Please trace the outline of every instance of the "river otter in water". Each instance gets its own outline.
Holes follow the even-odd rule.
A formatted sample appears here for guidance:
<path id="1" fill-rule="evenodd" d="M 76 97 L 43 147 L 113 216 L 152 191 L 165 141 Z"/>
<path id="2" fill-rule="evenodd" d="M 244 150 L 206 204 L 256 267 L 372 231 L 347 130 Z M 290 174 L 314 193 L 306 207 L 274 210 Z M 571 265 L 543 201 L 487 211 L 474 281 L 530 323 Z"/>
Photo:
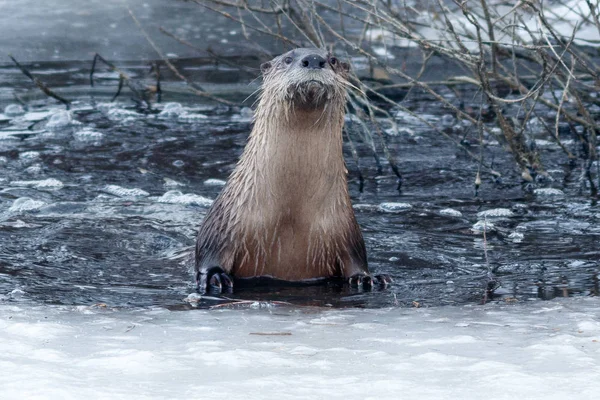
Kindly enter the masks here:
<path id="1" fill-rule="evenodd" d="M 370 288 L 375 284 L 388 284 L 390 277 L 369 275 L 364 241 L 352 208 L 346 180 L 347 173 L 342 150 L 342 135 L 346 98 L 347 77 L 349 66 L 322 49 L 295 49 L 261 65 L 264 80 L 252 131 L 242 156 L 225 187 L 208 212 L 199 231 L 196 247 L 196 277 L 199 291 L 229 289 L 233 288 L 233 279 L 265 276 L 287 281 L 300 281 L 321 278 L 343 277 L 353 286 Z"/>

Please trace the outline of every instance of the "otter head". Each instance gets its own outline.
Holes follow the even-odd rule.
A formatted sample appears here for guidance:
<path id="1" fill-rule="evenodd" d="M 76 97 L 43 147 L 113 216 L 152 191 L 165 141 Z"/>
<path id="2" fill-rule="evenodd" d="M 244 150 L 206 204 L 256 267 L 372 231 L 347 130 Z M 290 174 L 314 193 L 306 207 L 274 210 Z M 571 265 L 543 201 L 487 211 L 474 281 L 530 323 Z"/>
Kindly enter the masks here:
<path id="1" fill-rule="evenodd" d="M 261 65 L 261 70 L 264 78 L 262 100 L 268 101 L 271 107 L 273 101 L 282 103 L 290 108 L 302 109 L 306 110 L 323 108 L 330 104 L 341 105 L 345 104 L 345 97 L 349 64 L 341 61 L 330 53 L 323 49 L 311 48 L 300 48 L 288 52 L 273 59 Z"/>

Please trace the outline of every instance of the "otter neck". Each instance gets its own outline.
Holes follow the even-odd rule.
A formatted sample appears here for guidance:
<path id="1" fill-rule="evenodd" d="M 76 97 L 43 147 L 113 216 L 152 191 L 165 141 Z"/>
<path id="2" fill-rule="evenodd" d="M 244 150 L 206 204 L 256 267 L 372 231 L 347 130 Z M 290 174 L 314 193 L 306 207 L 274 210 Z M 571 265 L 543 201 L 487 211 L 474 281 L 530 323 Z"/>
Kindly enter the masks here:
<path id="1" fill-rule="evenodd" d="M 265 112 L 259 107 L 255 125 L 240 164 L 248 175 L 244 181 L 253 185 L 253 199 L 258 207 L 268 204 L 275 208 L 291 209 L 310 207 L 320 208 L 324 203 L 346 201 L 347 195 L 346 172 L 342 148 L 343 108 L 334 109 L 330 104 L 323 108 L 310 109 L 302 108 L 292 108 L 287 113 L 275 112 Z"/>

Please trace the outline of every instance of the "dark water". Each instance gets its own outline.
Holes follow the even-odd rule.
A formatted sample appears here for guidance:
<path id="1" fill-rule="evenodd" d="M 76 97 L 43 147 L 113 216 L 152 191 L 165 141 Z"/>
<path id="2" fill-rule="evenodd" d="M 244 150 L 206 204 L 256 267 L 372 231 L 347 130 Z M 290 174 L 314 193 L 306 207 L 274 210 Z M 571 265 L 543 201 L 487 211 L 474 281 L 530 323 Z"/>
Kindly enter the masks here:
<path id="1" fill-rule="evenodd" d="M 116 82 L 107 78 L 91 98 L 88 87 L 72 85 L 66 95 L 76 100 L 71 112 L 33 92 L 23 94 L 25 113 L 14 115 L 0 114 L 0 300 L 68 304 L 105 303 L 114 306 L 145 306 L 186 307 L 185 299 L 192 291 L 191 255 L 197 227 L 222 186 L 209 179 L 225 180 L 242 151 L 250 126 L 248 109 L 207 104 L 198 99 L 167 91 L 154 112 L 141 112 L 124 94 L 115 104 L 108 103 L 108 92 L 114 90 Z M 397 191 L 397 180 L 384 161 L 379 172 L 367 145 L 357 141 L 365 189 L 361 192 L 358 170 L 347 149 L 350 189 L 360 225 L 364 232 L 372 272 L 390 274 L 396 282 L 387 290 L 368 293 L 332 286 L 243 289 L 233 294 L 236 298 L 290 301 L 294 303 L 341 306 L 439 305 L 481 302 L 490 269 L 501 284 L 492 300 L 507 301 L 597 294 L 600 251 L 600 207 L 582 190 L 579 165 L 570 165 L 556 147 L 539 141 L 551 179 L 534 185 L 522 185 L 510 155 L 491 139 L 484 151 L 504 177 L 499 181 L 485 175 L 478 196 L 473 195 L 477 165 L 453 144 L 407 114 L 397 114 L 401 134 L 386 137 L 403 175 L 402 192 Z M 431 100 L 414 92 L 407 106 L 455 137 L 472 141 L 471 150 L 479 153 L 474 130 L 455 120 Z M 485 235 L 472 227 L 484 217 L 477 213 L 498 208 L 503 217 L 485 217 L 495 227 Z M 61 81 L 68 74 L 66 70 L 49 71 L 43 79 Z M 0 101 L 1 108 L 16 102 L 5 94 Z M 69 74 L 83 83 L 86 74 L 75 71 Z M 534 189 L 553 188 L 562 191 L 548 194 Z M 3 72 L 18 81 L 15 72 Z"/>

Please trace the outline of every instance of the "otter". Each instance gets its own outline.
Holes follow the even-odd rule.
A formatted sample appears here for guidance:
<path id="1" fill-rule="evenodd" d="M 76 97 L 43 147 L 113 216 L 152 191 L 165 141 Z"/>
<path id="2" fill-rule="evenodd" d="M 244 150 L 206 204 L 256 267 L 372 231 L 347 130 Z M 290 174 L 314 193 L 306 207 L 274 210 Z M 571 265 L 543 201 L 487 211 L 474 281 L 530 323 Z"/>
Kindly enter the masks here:
<path id="1" fill-rule="evenodd" d="M 385 285 L 392 280 L 386 275 L 371 276 L 368 269 L 365 244 L 350 201 L 346 177 L 347 173 L 342 148 L 342 137 L 348 81 L 349 64 L 342 62 L 324 49 L 300 49 L 290 51 L 261 65 L 263 82 L 252 130 L 243 153 L 224 188 L 209 210 L 199 230 L 196 246 L 196 280 L 199 291 L 231 291 L 235 278 L 268 277 L 285 281 L 304 281 L 322 278 L 345 278 L 351 286 L 368 289 L 377 284 Z"/>

